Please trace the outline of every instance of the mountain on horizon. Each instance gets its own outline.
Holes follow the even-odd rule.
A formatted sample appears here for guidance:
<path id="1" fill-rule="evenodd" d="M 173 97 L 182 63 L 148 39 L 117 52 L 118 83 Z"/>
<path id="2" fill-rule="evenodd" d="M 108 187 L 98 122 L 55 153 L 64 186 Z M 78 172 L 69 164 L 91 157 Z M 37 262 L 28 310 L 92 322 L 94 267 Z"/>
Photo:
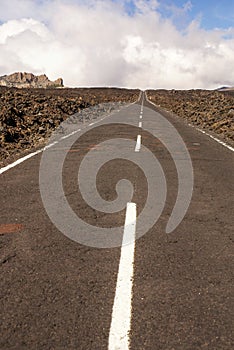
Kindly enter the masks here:
<path id="1" fill-rule="evenodd" d="M 8 75 L 0 76 L 0 86 L 12 87 L 23 88 L 47 88 L 52 87 L 56 88 L 59 87 L 63 87 L 63 80 L 62 78 L 58 78 L 58 79 L 54 81 L 50 81 L 46 75 L 45 74 L 39 75 L 38 76 L 31 73 L 23 72 L 18 72 Z"/>

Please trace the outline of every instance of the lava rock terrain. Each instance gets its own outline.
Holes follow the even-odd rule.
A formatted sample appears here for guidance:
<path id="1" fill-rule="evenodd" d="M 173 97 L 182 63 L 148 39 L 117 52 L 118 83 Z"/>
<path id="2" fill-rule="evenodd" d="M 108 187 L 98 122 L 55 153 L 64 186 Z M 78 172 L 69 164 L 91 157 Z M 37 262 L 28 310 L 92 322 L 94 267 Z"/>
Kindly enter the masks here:
<path id="1" fill-rule="evenodd" d="M 185 119 L 189 123 L 199 128 L 209 132 L 223 139 L 233 146 L 234 142 L 234 91 L 224 92 L 205 90 L 149 90 L 147 93 L 148 98 L 159 107 L 171 112 Z"/>
<path id="2" fill-rule="evenodd" d="M 22 153 L 22 151 L 28 151 L 36 147 L 41 147 L 48 139 L 53 131 L 69 116 L 79 112 L 89 107 L 95 106 L 101 103 L 118 102 L 130 103 L 136 101 L 139 96 L 139 90 L 133 90 L 113 88 L 85 88 L 43 89 L 23 89 L 0 87 L 0 161 Z"/>

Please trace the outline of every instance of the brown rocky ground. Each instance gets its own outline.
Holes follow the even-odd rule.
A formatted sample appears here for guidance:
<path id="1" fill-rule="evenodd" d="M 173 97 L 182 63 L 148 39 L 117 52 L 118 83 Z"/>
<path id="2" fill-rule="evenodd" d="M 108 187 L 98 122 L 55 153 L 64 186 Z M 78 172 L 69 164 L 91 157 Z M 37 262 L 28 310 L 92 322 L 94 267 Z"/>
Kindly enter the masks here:
<path id="1" fill-rule="evenodd" d="M 46 89 L 23 89 L 0 87 L 0 163 L 5 163 L 12 160 L 20 154 L 38 146 L 42 146 L 57 126 L 69 116 L 84 109 L 101 103 L 116 102 L 131 102 L 136 101 L 139 96 L 139 90 L 134 90 L 111 88 L 84 88 Z"/>
<path id="2" fill-rule="evenodd" d="M 0 87 L 0 165 L 10 162 L 23 153 L 38 147 L 42 147 L 51 134 L 54 129 L 70 115 L 88 108 L 102 103 L 115 102 L 135 102 L 139 96 L 139 90 L 134 90 L 111 88 L 86 88 L 40 89 L 23 89 Z M 225 92 L 202 90 L 149 90 L 147 93 L 150 100 L 160 107 L 169 111 L 183 118 L 188 122 L 198 127 L 214 134 L 218 134 L 218 137 L 225 139 L 229 144 L 234 145 L 234 92 L 231 91 Z"/>
<path id="3" fill-rule="evenodd" d="M 217 134 L 219 138 L 225 139 L 229 144 L 234 145 L 234 92 L 223 92 L 204 90 L 149 90 L 147 93 L 149 99 L 157 105 L 183 118 L 190 123 L 213 134 Z"/>

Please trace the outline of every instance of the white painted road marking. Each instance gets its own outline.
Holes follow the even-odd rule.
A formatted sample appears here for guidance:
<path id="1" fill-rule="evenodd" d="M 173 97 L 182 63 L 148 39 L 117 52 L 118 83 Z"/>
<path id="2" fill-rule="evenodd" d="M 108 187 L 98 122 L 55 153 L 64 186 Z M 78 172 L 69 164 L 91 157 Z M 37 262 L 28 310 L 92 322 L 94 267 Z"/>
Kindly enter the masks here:
<path id="1" fill-rule="evenodd" d="M 78 132 L 82 130 L 81 129 L 77 129 L 79 130 L 74 131 L 71 133 L 62 137 L 61 136 L 61 140 L 68 138 L 73 135 L 73 134 Z"/>
<path id="2" fill-rule="evenodd" d="M 46 145 L 45 147 L 29 154 L 23 157 L 8 165 L 2 168 L 0 168 L 0 174 L 1 174 L 10 169 L 14 167 L 36 155 L 51 147 L 55 144 L 62 140 L 70 137 L 80 131 L 81 131 L 81 129 L 77 129 L 79 130 L 76 130 L 67 135 L 62 136 L 59 140 L 54 142 L 54 143 Z M 108 115 L 93 123 L 94 124 L 98 123 L 107 118 L 110 115 Z"/>
<path id="3" fill-rule="evenodd" d="M 112 313 L 112 318 L 109 336 L 109 341 L 108 350 L 128 350 L 130 345 L 130 340 L 129 336 L 131 324 L 132 298 L 132 291 L 134 268 L 135 237 L 136 233 L 136 203 L 127 203 L 126 217 L 125 222 L 119 267 L 116 289 Z M 128 244 L 129 242 L 133 243 Z"/>
<path id="4" fill-rule="evenodd" d="M 135 148 L 135 152 L 139 152 L 141 147 L 141 135 L 138 135 L 137 138 L 136 147 Z"/>
<path id="5" fill-rule="evenodd" d="M 140 115 L 140 119 L 142 119 L 142 115 Z"/>
<path id="6" fill-rule="evenodd" d="M 57 141 L 55 141 L 51 143 L 44 147 L 44 150 L 46 150 L 50 148 L 59 142 Z"/>
<path id="7" fill-rule="evenodd" d="M 44 150 L 42 149 L 41 149 L 37 151 L 29 154 L 23 157 L 8 165 L 0 169 L 0 174 L 1 174 L 10 169 L 21 163 L 30 158 L 42 152 Z"/>
<path id="8" fill-rule="evenodd" d="M 81 130 L 82 129 L 77 129 L 79 130 L 74 131 L 71 133 L 60 138 L 60 140 L 56 141 L 53 142 L 47 145 L 43 148 L 38 150 L 38 151 L 33 152 L 23 157 L 8 165 L 0 169 L 0 174 L 1 174 L 10 169 L 14 167 L 36 155 L 50 148 L 56 144 L 63 139 L 65 139 L 73 135 Z"/>
<path id="9" fill-rule="evenodd" d="M 141 129 L 142 125 L 142 122 L 139 122 L 139 126 Z"/>
<path id="10" fill-rule="evenodd" d="M 234 148 L 217 138 L 211 135 L 203 130 L 202 130 L 191 124 L 187 124 L 190 126 L 194 128 L 200 132 L 208 136 L 225 147 L 232 151 L 234 151 Z M 146 94 L 146 100 L 153 105 L 157 107 L 157 105 L 149 100 L 147 96 L 147 92 Z"/>
<path id="11" fill-rule="evenodd" d="M 219 143 L 227 148 L 232 151 L 234 151 L 234 148 L 222 141 L 206 132 L 205 131 L 198 128 L 195 129 L 202 133 L 208 136 Z M 192 126 L 191 124 L 190 126 Z"/>

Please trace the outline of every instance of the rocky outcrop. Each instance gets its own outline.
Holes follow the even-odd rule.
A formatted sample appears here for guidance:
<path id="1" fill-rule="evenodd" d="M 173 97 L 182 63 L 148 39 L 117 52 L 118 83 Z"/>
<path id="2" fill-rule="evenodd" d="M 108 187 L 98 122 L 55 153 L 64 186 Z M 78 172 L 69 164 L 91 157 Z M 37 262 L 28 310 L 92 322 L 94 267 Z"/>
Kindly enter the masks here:
<path id="1" fill-rule="evenodd" d="M 17 72 L 9 75 L 5 75 L 0 77 L 0 86 L 12 87 L 23 88 L 40 88 L 59 87 L 63 87 L 63 82 L 62 78 L 58 78 L 58 79 L 54 81 L 50 81 L 46 75 L 45 74 L 37 76 L 31 73 L 21 72 Z"/>

